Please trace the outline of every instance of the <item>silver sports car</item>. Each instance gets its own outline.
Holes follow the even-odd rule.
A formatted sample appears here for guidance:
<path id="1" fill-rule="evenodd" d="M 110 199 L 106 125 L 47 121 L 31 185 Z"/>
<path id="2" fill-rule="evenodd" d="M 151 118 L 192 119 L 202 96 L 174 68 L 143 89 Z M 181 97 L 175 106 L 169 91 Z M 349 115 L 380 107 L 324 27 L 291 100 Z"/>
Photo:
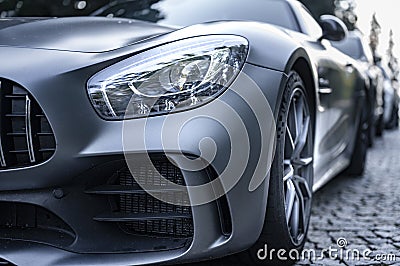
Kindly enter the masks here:
<path id="1" fill-rule="evenodd" d="M 106 17 L 32 18 L 5 18 L 0 21 L 0 256 L 4 261 L 20 265 L 140 265 L 158 263 L 182 263 L 231 256 L 248 265 L 271 262 L 275 265 L 282 259 L 267 254 L 267 249 L 302 250 L 306 239 L 313 192 L 344 170 L 350 175 L 363 175 L 367 144 L 368 113 L 365 96 L 369 83 L 352 59 L 331 46 L 329 40 L 337 41 L 346 37 L 347 29 L 341 21 L 331 16 L 322 16 L 318 24 L 300 3 L 294 0 L 163 0 L 114 2 L 94 13 Z M 125 15 L 131 18 L 114 18 Z"/>

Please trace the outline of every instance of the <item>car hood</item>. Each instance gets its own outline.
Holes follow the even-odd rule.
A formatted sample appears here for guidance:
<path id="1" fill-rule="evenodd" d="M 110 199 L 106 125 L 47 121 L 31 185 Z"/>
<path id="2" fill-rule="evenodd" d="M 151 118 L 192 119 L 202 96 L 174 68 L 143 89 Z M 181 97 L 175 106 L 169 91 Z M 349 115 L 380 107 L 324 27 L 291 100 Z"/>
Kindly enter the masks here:
<path id="1" fill-rule="evenodd" d="M 148 38 L 173 31 L 172 28 L 163 27 L 155 24 L 135 20 L 111 18 L 89 17 L 72 17 L 70 18 L 30 18 L 0 19 L 0 46 L 23 47 L 39 49 L 47 49 L 68 51 L 93 53 L 104 52 L 124 47 Z"/>

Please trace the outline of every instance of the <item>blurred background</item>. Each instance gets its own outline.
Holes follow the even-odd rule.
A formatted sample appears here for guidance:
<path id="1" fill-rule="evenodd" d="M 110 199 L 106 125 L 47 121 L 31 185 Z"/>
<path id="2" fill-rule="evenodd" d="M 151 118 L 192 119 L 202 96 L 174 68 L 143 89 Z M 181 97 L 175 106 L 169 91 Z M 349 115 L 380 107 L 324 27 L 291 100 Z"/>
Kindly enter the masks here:
<path id="1" fill-rule="evenodd" d="M 373 50 L 381 56 L 392 55 L 397 56 L 398 52 L 392 48 L 394 44 L 400 43 L 400 25 L 397 20 L 398 12 L 395 7 L 398 0 L 380 0 L 378 4 L 373 0 L 300 0 L 310 11 L 317 20 L 323 14 L 329 14 L 336 15 L 344 21 L 350 30 L 359 29 L 366 37 L 370 37 Z M 89 15 L 103 7 L 119 5 L 122 9 L 137 8 L 131 2 L 140 2 L 140 6 L 146 5 L 150 6 L 160 0 L 143 0 L 139 1 L 133 0 L 54 0 L 50 1 L 46 0 L 0 0 L 0 18 L 18 16 L 23 16 L 27 17 L 36 16 L 48 17 L 59 16 L 80 16 Z M 123 16 L 128 13 L 133 12 L 128 10 L 114 10 L 117 16 Z M 373 36 L 369 36 L 372 28 Z M 131 3 L 125 6 L 124 3 Z M 388 61 L 391 61 L 389 57 Z"/>

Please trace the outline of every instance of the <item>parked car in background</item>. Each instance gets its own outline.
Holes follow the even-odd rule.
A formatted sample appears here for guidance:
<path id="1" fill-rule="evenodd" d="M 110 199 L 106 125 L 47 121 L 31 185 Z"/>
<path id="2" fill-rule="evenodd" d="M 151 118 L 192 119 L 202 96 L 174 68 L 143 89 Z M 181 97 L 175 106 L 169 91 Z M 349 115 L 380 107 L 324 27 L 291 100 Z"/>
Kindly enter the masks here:
<path id="1" fill-rule="evenodd" d="M 12 18 L 0 20 L 0 99 L 1 103 L 0 160 L 0 258 L 18 265 L 133 265 L 193 262 L 232 255 L 242 265 L 257 265 L 271 259 L 263 249 L 284 249 L 287 255 L 302 250 L 306 241 L 311 212 L 313 192 L 344 171 L 352 175 L 362 176 L 367 152 L 368 106 L 365 74 L 353 59 L 334 48 L 329 41 L 339 41 L 346 37 L 347 29 L 342 21 L 330 15 L 322 16 L 319 25 L 302 4 L 293 0 L 177 0 L 151 1 L 128 1 L 135 15 L 128 18 L 85 17 L 51 18 Z M 239 158 L 238 170 L 232 172 L 231 157 Z M 105 10 L 97 15 L 124 16 L 123 11 L 115 13 Z M 273 256 L 272 265 L 288 262 Z M 170 140 L 180 145 L 163 145 Z M 203 202 L 203 196 L 212 200 Z"/>
<path id="2" fill-rule="evenodd" d="M 396 76 L 392 81 L 393 92 L 394 96 L 393 102 L 393 107 L 392 112 L 388 111 L 387 113 L 386 120 L 386 128 L 389 129 L 399 129 L 400 117 L 399 111 L 400 113 L 400 106 L 399 108 L 400 102 L 400 84 L 399 80 Z"/>
<path id="3" fill-rule="evenodd" d="M 372 146 L 376 135 L 381 136 L 384 129 L 384 89 L 385 79 L 380 67 L 375 64 L 373 55 L 368 43 L 363 35 L 360 31 L 356 30 L 354 31 L 350 31 L 347 38 L 339 42 L 332 42 L 332 45 L 344 53 L 356 60 L 360 68 L 368 79 L 368 107 L 369 125 L 368 136 L 369 146 Z"/>
<path id="4" fill-rule="evenodd" d="M 383 119 L 384 125 L 386 129 L 393 129 L 399 127 L 399 93 L 398 95 L 399 84 L 397 78 L 393 74 L 389 67 L 388 63 L 380 57 L 375 57 L 376 64 L 380 68 L 384 78 L 384 114 Z"/>
<path id="5" fill-rule="evenodd" d="M 114 0 L 100 8 L 91 13 L 91 16 L 119 17 L 130 18 L 134 18 L 140 20 L 145 20 L 151 22 L 156 22 L 161 19 L 163 15 L 161 10 L 150 8 L 148 7 L 160 1 L 158 0 L 149 0 L 145 1 L 131 0 Z"/>

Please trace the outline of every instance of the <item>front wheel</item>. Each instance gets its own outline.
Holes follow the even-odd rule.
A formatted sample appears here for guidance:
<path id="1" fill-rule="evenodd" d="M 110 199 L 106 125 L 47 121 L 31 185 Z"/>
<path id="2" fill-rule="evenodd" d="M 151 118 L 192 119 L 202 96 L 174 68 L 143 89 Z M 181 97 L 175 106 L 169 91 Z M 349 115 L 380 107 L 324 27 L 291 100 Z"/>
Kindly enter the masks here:
<path id="1" fill-rule="evenodd" d="M 313 152 L 314 148 L 313 133 L 313 122 L 310 101 L 301 78 L 295 71 L 290 73 L 280 106 L 277 124 L 277 144 L 275 157 L 271 169 L 268 203 L 265 222 L 261 236 L 253 247 L 240 255 L 243 264 L 248 265 L 265 264 L 278 265 L 292 263 L 294 258 L 281 259 L 276 256 L 270 256 L 265 248 L 278 250 L 283 248 L 288 255 L 291 250 L 297 250 L 300 255 L 306 240 L 311 212 L 313 173 Z"/>

